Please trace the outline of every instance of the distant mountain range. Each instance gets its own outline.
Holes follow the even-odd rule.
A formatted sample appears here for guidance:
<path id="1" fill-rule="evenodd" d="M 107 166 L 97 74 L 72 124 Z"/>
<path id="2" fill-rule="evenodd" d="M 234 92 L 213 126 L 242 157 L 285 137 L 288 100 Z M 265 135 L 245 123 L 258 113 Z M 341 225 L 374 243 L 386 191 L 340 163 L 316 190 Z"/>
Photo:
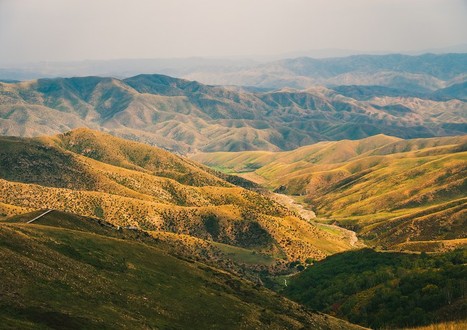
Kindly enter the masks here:
<path id="1" fill-rule="evenodd" d="M 323 140 L 358 139 L 380 133 L 403 138 L 413 138 L 465 134 L 467 130 L 466 89 L 467 55 L 463 54 L 427 55 L 415 57 L 398 55 L 378 56 L 358 56 L 340 59 L 317 60 L 306 58 L 278 62 L 261 66 L 261 81 L 252 81 L 251 85 L 267 87 L 293 86 L 307 89 L 282 88 L 275 90 L 247 87 L 212 86 L 162 75 L 141 75 L 124 79 L 92 77 L 44 79 L 15 83 L 0 83 L 0 131 L 1 135 L 34 136 L 60 133 L 80 126 L 106 131 L 115 135 L 144 142 L 181 153 L 201 151 L 288 150 Z M 313 86 L 317 83 L 330 85 L 327 87 Z M 246 75 L 254 80 L 259 75 Z M 237 81 L 248 86 L 248 81 Z"/>
<path id="2" fill-rule="evenodd" d="M 307 57 L 282 60 L 246 68 L 242 70 L 202 72 L 202 70 L 183 75 L 184 78 L 195 80 L 211 84 L 251 86 L 267 88 L 282 88 L 286 87 L 299 88 L 306 88 L 317 85 L 333 86 L 338 85 L 376 85 L 399 88 L 424 92 L 446 87 L 452 84 L 465 81 L 467 74 L 467 54 L 446 54 L 442 55 L 428 54 L 413 56 L 392 54 L 390 55 L 357 55 L 340 58 L 315 59 Z"/>
<path id="3" fill-rule="evenodd" d="M 406 84 L 438 87 L 459 74 L 463 74 L 465 79 L 465 71 L 466 44 L 461 47 L 444 52 L 433 50 L 438 54 L 427 53 L 414 56 L 398 54 L 374 55 L 367 54 L 359 55 L 354 51 L 317 52 L 292 54 L 275 60 L 224 59 L 208 58 L 152 59 L 90 60 L 78 62 L 44 62 L 23 64 L 19 69 L 11 65 L 0 68 L 0 80 L 29 80 L 43 78 L 87 76 L 102 76 L 118 78 L 125 78 L 141 74 L 156 73 L 197 81 L 207 84 L 251 86 L 271 88 L 296 87 L 304 88 L 320 84 L 330 85 L 353 84 L 378 85 L 397 84 L 402 81 Z"/>

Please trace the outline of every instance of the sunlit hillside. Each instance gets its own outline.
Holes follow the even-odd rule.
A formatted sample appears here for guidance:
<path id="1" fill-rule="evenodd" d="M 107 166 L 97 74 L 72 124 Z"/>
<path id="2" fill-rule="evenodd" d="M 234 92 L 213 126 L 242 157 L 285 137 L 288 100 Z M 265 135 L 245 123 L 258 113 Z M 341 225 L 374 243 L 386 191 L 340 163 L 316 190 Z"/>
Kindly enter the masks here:
<path id="1" fill-rule="evenodd" d="M 288 152 L 277 152 L 208 153 L 195 155 L 194 159 L 214 168 L 231 173 L 237 173 L 262 183 L 279 192 L 292 195 L 312 208 L 319 217 L 331 220 L 357 230 L 359 234 L 376 245 L 401 249 L 428 250 L 444 249 L 441 241 L 445 241 L 447 247 L 465 244 L 460 239 L 466 238 L 466 218 L 467 136 L 408 140 L 379 135 L 356 141 L 323 142 Z"/>
<path id="2" fill-rule="evenodd" d="M 297 259 L 303 261 L 309 258 L 320 259 L 331 253 L 351 248 L 351 244 L 303 220 L 293 212 L 269 198 L 267 193 L 261 193 L 236 186 L 224 180 L 225 175 L 219 175 L 215 172 L 182 157 L 176 156 L 162 150 L 137 143 L 123 140 L 101 133 L 81 129 L 57 136 L 28 139 L 5 137 L 0 139 L 0 211 L 5 217 L 39 209 L 54 209 L 103 219 L 115 225 L 136 227 L 147 230 L 188 235 L 201 239 L 225 244 L 272 256 L 278 266 Z"/>

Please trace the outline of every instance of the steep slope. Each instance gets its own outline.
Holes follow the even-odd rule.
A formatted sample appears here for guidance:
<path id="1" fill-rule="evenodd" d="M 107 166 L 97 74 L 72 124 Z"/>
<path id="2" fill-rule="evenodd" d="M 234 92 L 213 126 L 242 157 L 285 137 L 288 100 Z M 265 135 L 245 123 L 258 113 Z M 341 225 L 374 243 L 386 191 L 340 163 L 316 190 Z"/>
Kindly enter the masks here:
<path id="1" fill-rule="evenodd" d="M 360 235 L 378 245 L 387 247 L 423 249 L 440 248 L 439 241 L 446 240 L 447 246 L 451 245 L 448 241 L 466 237 L 466 218 L 467 136 L 458 137 L 404 140 L 381 135 L 357 141 L 324 142 L 288 152 L 273 153 L 269 152 L 217 153 L 195 155 L 193 159 L 222 170 L 237 173 L 267 185 L 272 189 L 291 195 L 295 195 L 312 207 L 319 217 L 336 220 L 341 224 L 357 230 Z M 432 239 L 437 241 L 431 248 L 429 243 Z"/>
<path id="2" fill-rule="evenodd" d="M 102 224 L 80 224 L 83 220 L 78 217 L 64 219 L 62 215 L 47 225 L 11 223 L 0 223 L 0 254 L 2 261 L 1 274 L 0 319 L 3 327 L 35 329 L 76 328 L 99 329 L 122 328 L 180 328 L 203 329 L 209 328 L 256 329 L 266 328 L 277 329 L 299 329 L 303 328 L 326 329 L 358 329 L 358 327 L 332 317 L 316 313 L 310 313 L 298 305 L 238 277 L 194 261 L 185 261 L 172 256 L 149 241 L 121 232 L 118 237 L 103 236 Z"/>
<path id="3" fill-rule="evenodd" d="M 212 86 L 161 75 L 140 75 L 122 80 L 96 77 L 44 79 L 13 84 L 0 83 L 0 131 L 1 135 L 30 136 L 61 133 L 79 127 L 104 130 L 118 136 L 152 144 L 182 153 L 195 151 L 288 150 L 323 140 L 358 139 L 381 133 L 406 138 L 438 136 L 462 134 L 466 132 L 465 102 L 457 87 L 440 91 L 437 97 L 429 97 L 427 93 L 405 92 L 403 88 L 365 91 L 367 98 L 345 88 L 329 89 L 315 86 L 306 90 L 283 89 L 274 91 L 252 92 L 245 88 Z"/>
<path id="4" fill-rule="evenodd" d="M 184 158 L 170 154 L 163 150 L 86 129 L 81 129 L 49 138 L 45 137 L 34 139 L 0 138 L 0 210 L 3 214 L 12 215 L 37 209 L 53 209 L 62 210 L 86 216 L 96 217 L 121 226 L 134 226 L 142 229 L 182 234 L 243 248 L 272 256 L 279 267 L 290 261 L 306 259 L 310 257 L 320 259 L 331 253 L 348 249 L 350 245 L 306 222 L 284 207 L 275 202 L 265 194 L 245 189 L 227 182 L 215 172 Z"/>

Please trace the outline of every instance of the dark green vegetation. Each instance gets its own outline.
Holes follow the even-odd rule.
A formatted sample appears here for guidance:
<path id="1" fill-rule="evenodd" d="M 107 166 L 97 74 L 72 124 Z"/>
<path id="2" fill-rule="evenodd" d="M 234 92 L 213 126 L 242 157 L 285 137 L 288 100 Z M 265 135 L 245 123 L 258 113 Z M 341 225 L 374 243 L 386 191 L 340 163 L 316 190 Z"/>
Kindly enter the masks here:
<path id="1" fill-rule="evenodd" d="M 371 328 L 397 328 L 466 319 L 467 311 L 467 250 L 457 250 L 437 255 L 389 253 L 379 253 L 369 249 L 364 249 L 337 254 L 317 263 L 291 279 L 284 291 L 285 295 L 316 310 L 325 312 Z"/>
<path id="2" fill-rule="evenodd" d="M 300 306 L 287 300 L 268 290 L 230 274 L 188 259 L 182 260 L 169 254 L 157 240 L 142 232 L 125 229 L 118 230 L 102 222 L 53 211 L 52 215 L 46 216 L 31 224 L 23 223 L 26 216 L 14 218 L 0 224 L 0 258 L 2 262 L 0 269 L 0 327 L 18 329 L 114 329 L 118 328 L 139 329 L 145 328 L 160 329 L 303 329 L 351 329 L 357 327 L 329 316 L 308 312 Z"/>
<path id="3" fill-rule="evenodd" d="M 289 150 L 323 140 L 359 139 L 381 133 L 408 138 L 466 134 L 465 106 L 465 55 L 448 55 L 439 57 L 410 57 L 400 56 L 378 57 L 360 57 L 335 60 L 314 60 L 305 58 L 281 62 L 277 74 L 286 88 L 266 91 L 253 91 L 249 88 L 210 86 L 196 82 L 159 75 L 140 75 L 123 80 L 95 77 L 43 79 L 18 83 L 0 83 L 0 131 L 1 135 L 32 136 L 58 133 L 79 127 L 104 130 L 118 136 L 140 141 L 184 153 L 201 151 Z M 305 90 L 291 89 L 298 80 L 299 85 L 302 80 L 309 81 Z M 320 81 L 320 76 L 329 79 L 329 88 L 316 86 Z M 291 81 L 280 77 L 291 73 Z M 387 73 L 389 67 L 399 73 Z M 345 82 L 348 86 L 338 87 Z"/>
<path id="4" fill-rule="evenodd" d="M 235 173 L 259 182 L 276 191 L 290 195 L 313 209 L 319 218 L 329 222 L 335 222 L 354 230 L 370 244 L 387 249 L 397 249 L 417 251 L 444 251 L 453 247 L 467 245 L 467 136 L 405 140 L 382 135 L 372 137 L 355 141 L 322 142 L 287 152 L 273 152 L 257 151 L 230 153 L 224 152 L 193 155 L 193 159 L 230 173 Z"/>

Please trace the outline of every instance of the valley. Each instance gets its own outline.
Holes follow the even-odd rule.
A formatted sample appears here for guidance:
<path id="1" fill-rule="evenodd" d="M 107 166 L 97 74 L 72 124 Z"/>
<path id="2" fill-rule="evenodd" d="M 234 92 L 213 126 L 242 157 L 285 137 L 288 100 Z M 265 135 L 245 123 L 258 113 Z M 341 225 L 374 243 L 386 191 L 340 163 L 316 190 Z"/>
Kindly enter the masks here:
<path id="1" fill-rule="evenodd" d="M 257 151 L 221 153 L 200 153 L 188 158 L 172 154 L 165 150 L 83 128 L 56 135 L 34 138 L 0 137 L 0 252 L 4 261 L 2 308 L 1 320 L 10 327 L 54 327 L 59 323 L 72 327 L 102 328 L 111 321 L 120 327 L 165 326 L 187 327 L 185 320 L 195 315 L 206 315 L 189 327 L 203 329 L 208 324 L 227 324 L 234 329 L 268 328 L 359 329 L 352 322 L 369 327 L 408 326 L 449 321 L 461 322 L 465 304 L 463 279 L 465 251 L 465 136 L 408 140 L 381 135 L 354 141 L 323 142 L 286 152 Z M 371 307 L 378 302 L 390 306 L 389 298 L 401 304 L 403 284 L 412 285 L 409 297 L 410 320 L 391 317 L 399 312 L 388 307 L 383 318 L 381 310 Z M 387 208 L 387 196 L 397 187 L 413 190 L 401 196 L 400 208 Z M 330 263 L 334 279 L 312 288 L 308 282 L 326 270 Z M 441 294 L 455 302 L 447 307 L 436 302 Z M 360 203 L 361 214 L 346 214 L 355 203 Z M 422 196 L 428 195 L 410 208 L 407 200 Z M 357 195 L 370 199 L 353 200 L 351 191 L 357 188 Z M 396 172 L 400 175 L 393 182 L 385 178 Z M 424 294 L 423 306 L 412 302 Z M 67 307 L 63 299 L 74 299 L 73 307 Z M 345 290 L 338 283 L 355 283 Z M 402 249 L 412 255 L 389 252 Z M 362 285 L 357 278 L 367 279 L 369 285 Z M 388 252 L 374 252 L 365 245 Z M 358 265 L 346 270 L 346 263 Z M 106 308 L 92 307 L 106 302 Z M 344 203 L 342 209 L 331 203 Z M 392 185 L 385 189 L 377 186 L 383 184 Z M 437 252 L 427 259 L 426 252 Z M 287 300 L 282 294 L 303 305 Z M 210 306 L 201 311 L 197 306 Z M 382 193 L 367 192 L 371 188 Z M 356 298 L 363 306 L 355 306 Z M 428 277 L 431 271 L 439 275 Z"/>
<path id="2" fill-rule="evenodd" d="M 186 71 L 177 75 L 202 82 L 155 74 L 143 74 L 119 78 L 95 76 L 0 82 L 0 255 L 3 261 L 0 271 L 0 324 L 8 328 L 45 329 L 51 328 L 272 329 L 313 329 L 408 328 L 432 324 L 464 324 L 466 312 L 465 253 L 467 245 L 467 159 L 465 73 L 465 54 L 426 55 L 418 56 L 392 55 L 322 59 L 298 58 L 240 68 Z"/>
<path id="3" fill-rule="evenodd" d="M 0 0 L 0 330 L 467 330 L 467 0 L 383 0 L 283 1 L 155 0 L 127 1 L 105 0 Z"/>
<path id="4" fill-rule="evenodd" d="M 234 173 L 263 183 L 271 189 L 291 196 L 313 210 L 320 221 L 340 225 L 353 230 L 370 245 L 384 249 L 436 251 L 455 246 L 464 246 L 466 234 L 465 200 L 467 169 L 466 164 L 467 158 L 466 151 L 467 141 L 466 136 L 407 140 L 381 135 L 354 141 L 323 142 L 286 152 L 268 152 L 264 151 L 201 153 L 191 158 L 214 168 L 220 168 L 228 173 Z"/>

